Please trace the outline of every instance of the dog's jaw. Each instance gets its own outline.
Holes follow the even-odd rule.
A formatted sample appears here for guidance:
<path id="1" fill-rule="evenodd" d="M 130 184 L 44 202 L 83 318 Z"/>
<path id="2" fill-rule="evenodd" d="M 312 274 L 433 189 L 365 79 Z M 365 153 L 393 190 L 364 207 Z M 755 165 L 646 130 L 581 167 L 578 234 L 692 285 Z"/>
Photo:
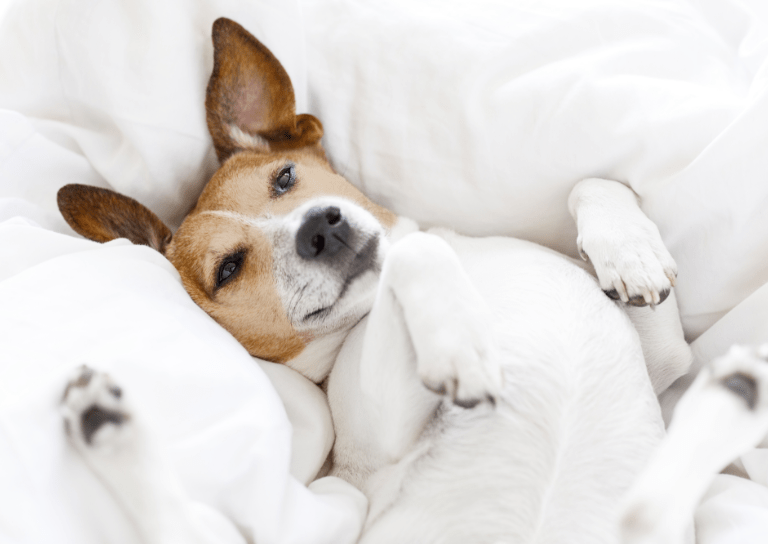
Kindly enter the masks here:
<path id="1" fill-rule="evenodd" d="M 344 296 L 347 303 L 347 318 L 338 322 L 335 329 L 308 337 L 307 347 L 298 355 L 285 364 L 316 383 L 321 383 L 329 374 L 336 360 L 338 353 L 351 330 L 367 315 L 374 304 L 379 282 L 379 272 L 389 246 L 406 235 L 418 231 L 418 225 L 412 220 L 399 216 L 393 226 L 380 237 L 376 268 L 367 271 L 351 282 Z"/>
<path id="2" fill-rule="evenodd" d="M 274 219 L 268 234 L 271 240 L 274 256 L 274 275 L 278 292 L 287 316 L 295 330 L 300 334 L 312 338 L 317 338 L 343 329 L 347 330 L 362 318 L 370 309 L 373 303 L 378 277 L 389 243 L 386 229 L 373 215 L 353 202 L 337 197 L 318 197 L 309 200 L 286 216 Z M 315 259 L 302 257 L 297 250 L 297 234 L 307 214 L 312 210 L 327 208 L 333 206 L 349 225 L 350 234 L 341 251 L 331 259 Z"/>

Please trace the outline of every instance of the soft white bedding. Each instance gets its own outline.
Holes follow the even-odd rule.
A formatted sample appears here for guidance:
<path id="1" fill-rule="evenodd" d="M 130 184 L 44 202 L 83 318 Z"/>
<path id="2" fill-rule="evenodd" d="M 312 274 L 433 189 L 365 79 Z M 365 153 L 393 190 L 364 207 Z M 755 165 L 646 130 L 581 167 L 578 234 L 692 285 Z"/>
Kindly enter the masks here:
<path id="1" fill-rule="evenodd" d="M 425 224 L 447 225 L 469 234 L 509 234 L 537 241 L 573 255 L 576 232 L 564 205 L 569 190 L 581 177 L 600 176 L 626 181 L 642 198 L 644 210 L 658 225 L 680 268 L 678 297 L 687 334 L 701 364 L 734 343 L 768 340 L 768 79 L 768 6 L 760 0 L 514 0 L 498 1 L 250 0 L 122 0 L 11 0 L 0 12 L 0 189 L 0 397 L 0 542 L 136 542 L 115 502 L 68 449 L 55 407 L 67 372 L 82 361 L 112 371 L 164 440 L 186 488 L 211 521 L 260 542 L 351 542 L 362 518 L 365 500 L 342 481 L 324 479 L 305 489 L 333 439 L 324 402 L 298 375 L 263 362 L 261 371 L 240 346 L 188 300 L 171 265 L 152 251 L 117 242 L 101 246 L 75 238 L 56 210 L 55 191 L 73 182 L 110 187 L 140 200 L 176 227 L 216 165 L 205 123 L 203 99 L 211 64 L 210 26 L 219 15 L 236 19 L 272 49 L 292 77 L 299 110 L 316 114 L 326 126 L 324 144 L 335 167 L 378 201 Z M 755 450 L 741 460 L 752 481 L 721 475 L 698 511 L 697 530 L 699 543 L 764 542 L 768 529 L 768 454 Z"/>
<path id="2" fill-rule="evenodd" d="M 289 369 L 264 362 L 261 369 L 242 347 L 189 299 L 174 268 L 158 252 L 120 240 L 102 245 L 41 229 L 20 218 L 0 223 L 0 239 L 9 259 L 0 268 L 0 297 L 3 301 L 3 343 L 0 373 L 0 542 L 137 542 L 136 536 L 111 495 L 97 480 L 66 441 L 58 407 L 66 379 L 82 363 L 107 371 L 122 385 L 137 414 L 167 448 L 169 460 L 206 523 L 222 533 L 221 542 L 328 542 L 354 542 L 367 505 L 363 495 L 337 478 L 324 478 L 305 487 L 316 475 L 331 445 L 330 419 L 320 390 Z M 303 402 L 288 405 L 293 412 L 293 434 L 278 394 L 282 390 L 301 397 Z"/>

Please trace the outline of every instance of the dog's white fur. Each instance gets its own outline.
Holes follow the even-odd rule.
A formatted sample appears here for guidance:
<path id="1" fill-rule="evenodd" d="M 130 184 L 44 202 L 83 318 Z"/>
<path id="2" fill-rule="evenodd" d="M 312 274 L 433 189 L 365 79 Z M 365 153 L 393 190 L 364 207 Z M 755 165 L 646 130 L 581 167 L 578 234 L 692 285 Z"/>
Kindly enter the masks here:
<path id="1" fill-rule="evenodd" d="M 340 290 L 319 264 L 295 258 L 295 234 L 307 209 L 335 204 L 356 230 L 380 238 L 376 264 L 353 283 L 325 317 L 327 334 L 288 364 L 318 381 L 328 375 L 327 390 L 337 435 L 331 472 L 359 486 L 370 499 L 370 511 L 361 542 L 617 542 L 622 529 L 625 542 L 662 542 L 646 536 L 664 533 L 670 542 L 679 542 L 706 477 L 739 451 L 724 448 L 708 463 L 685 467 L 672 489 L 664 476 L 684 463 L 696 440 L 712 439 L 698 411 L 680 406 L 682 420 L 648 473 L 627 498 L 621 529 L 618 505 L 662 439 L 664 430 L 655 396 L 688 368 L 691 355 L 682 337 L 674 295 L 656 307 L 637 308 L 607 299 L 600 287 L 617 289 L 624 301 L 639 296 L 654 304 L 674 280 L 674 264 L 652 223 L 643 215 L 631 190 L 613 181 L 590 179 L 578 184 L 568 202 L 579 229 L 580 248 L 597 271 L 598 281 L 583 269 L 587 266 L 532 243 L 506 238 L 469 239 L 442 229 L 420 234 L 413 223 L 402 217 L 389 233 L 368 212 L 349 202 L 322 195 L 284 216 L 257 220 L 275 248 L 278 290 L 284 298 L 294 292 L 288 282 L 298 276 L 316 286 L 296 315 L 327 305 Z M 128 412 L 93 381 L 81 391 L 70 385 L 64 403 L 73 441 L 94 470 L 125 502 L 148 542 L 207 541 L 208 536 L 193 527 L 185 501 L 167 475 L 158 476 L 159 458 L 132 418 L 122 425 L 104 424 L 89 445 L 77 430 L 77 420 L 89 406 L 100 405 Z M 716 426 L 744 438 L 740 448 L 765 431 L 762 418 L 748 430 L 729 423 L 747 413 L 727 390 L 704 395 L 692 388 L 693 398 L 720 398 L 722 421 Z M 667 518 L 652 515 L 678 492 L 689 499 Z M 750 362 L 746 372 L 767 383 Z M 144 476 L 126 479 L 126 469 Z"/>
<path id="2" fill-rule="evenodd" d="M 659 411 L 647 374 L 638 335 L 626 315 L 604 295 L 592 277 L 560 255 L 533 244 L 506 238 L 469 239 L 444 230 L 409 235 L 393 245 L 384 262 L 376 301 L 370 314 L 351 332 L 330 374 L 327 390 L 337 433 L 332 472 L 363 488 L 372 503 L 362 542 L 615 542 L 618 512 L 615 507 L 663 434 Z M 662 292 L 671 283 L 656 253 L 671 261 L 651 223 L 641 214 L 631 190 L 612 181 L 588 180 L 578 186 L 572 201 L 590 259 L 597 267 L 632 271 L 622 279 L 627 295 Z M 672 302 L 639 312 L 659 318 L 663 328 L 645 330 L 647 343 L 666 345 L 668 360 L 655 360 L 648 370 L 660 370 L 652 378 L 661 390 L 686 369 L 690 361 Z M 496 398 L 495 410 L 486 403 L 472 410 L 451 406 L 421 384 L 462 402 Z M 652 255 L 653 259 L 624 266 L 623 253 Z M 591 218 L 600 218 L 611 237 L 590 226 Z M 601 206 L 611 207 L 610 214 L 601 214 Z M 674 334 L 663 327 L 672 321 Z"/>

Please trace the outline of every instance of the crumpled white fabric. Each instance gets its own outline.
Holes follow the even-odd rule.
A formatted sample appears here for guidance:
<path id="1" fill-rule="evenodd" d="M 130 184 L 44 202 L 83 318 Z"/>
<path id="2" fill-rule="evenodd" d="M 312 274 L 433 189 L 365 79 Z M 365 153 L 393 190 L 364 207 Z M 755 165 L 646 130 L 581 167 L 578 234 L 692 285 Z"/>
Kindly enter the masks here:
<path id="1" fill-rule="evenodd" d="M 222 542 L 299 543 L 355 543 L 368 505 L 362 493 L 337 478 L 323 478 L 305 487 L 316 475 L 330 448 L 333 433 L 326 401 L 314 384 L 285 367 L 260 369 L 240 344 L 191 301 L 172 265 L 154 250 L 119 240 L 102 245 L 46 230 L 19 219 L 0 223 L 0 246 L 15 249 L 0 266 L 0 332 L 0 482 L 0 540 L 27 543 L 46 542 L 69 543 L 138 542 L 137 537 L 113 496 L 105 489 L 67 441 L 58 408 L 66 380 L 81 363 L 107 372 L 119 383 L 136 414 L 163 445 L 185 491 Z M 282 402 L 267 374 L 286 395 L 293 416 L 293 431 Z"/>
<path id="2" fill-rule="evenodd" d="M 293 0 L 246 2 L 234 0 L 204 0 L 190 3 L 184 0 L 102 2 L 98 0 L 13 0 L 0 23 L 0 178 L 3 184 L 2 196 L 27 199 L 40 207 L 54 229 L 71 233 L 56 211 L 55 192 L 65 183 L 82 183 L 112 188 L 136 198 L 176 228 L 217 166 L 202 107 L 213 62 L 211 27 L 214 20 L 223 15 L 238 21 L 267 43 L 291 76 L 300 110 L 306 107 L 305 50 L 299 4 Z"/>

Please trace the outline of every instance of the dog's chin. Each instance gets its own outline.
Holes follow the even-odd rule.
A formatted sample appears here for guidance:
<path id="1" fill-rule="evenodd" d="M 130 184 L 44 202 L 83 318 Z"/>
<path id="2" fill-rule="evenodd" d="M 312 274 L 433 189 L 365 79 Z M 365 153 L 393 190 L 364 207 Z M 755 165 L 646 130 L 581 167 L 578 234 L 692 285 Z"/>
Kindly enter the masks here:
<path id="1" fill-rule="evenodd" d="M 369 313 L 374 303 L 380 274 L 385 254 L 389 243 L 380 233 L 373 233 L 357 252 L 355 258 L 346 266 L 344 276 L 336 285 L 337 293 L 324 305 L 313 309 L 303 316 L 299 328 L 316 338 L 323 335 L 350 329 Z"/>
<path id="2" fill-rule="evenodd" d="M 304 325 L 315 337 L 351 328 L 370 312 L 376 296 L 380 267 L 376 266 L 357 273 L 346 282 L 337 300 L 330 306 L 313 311 L 304 318 Z"/>

